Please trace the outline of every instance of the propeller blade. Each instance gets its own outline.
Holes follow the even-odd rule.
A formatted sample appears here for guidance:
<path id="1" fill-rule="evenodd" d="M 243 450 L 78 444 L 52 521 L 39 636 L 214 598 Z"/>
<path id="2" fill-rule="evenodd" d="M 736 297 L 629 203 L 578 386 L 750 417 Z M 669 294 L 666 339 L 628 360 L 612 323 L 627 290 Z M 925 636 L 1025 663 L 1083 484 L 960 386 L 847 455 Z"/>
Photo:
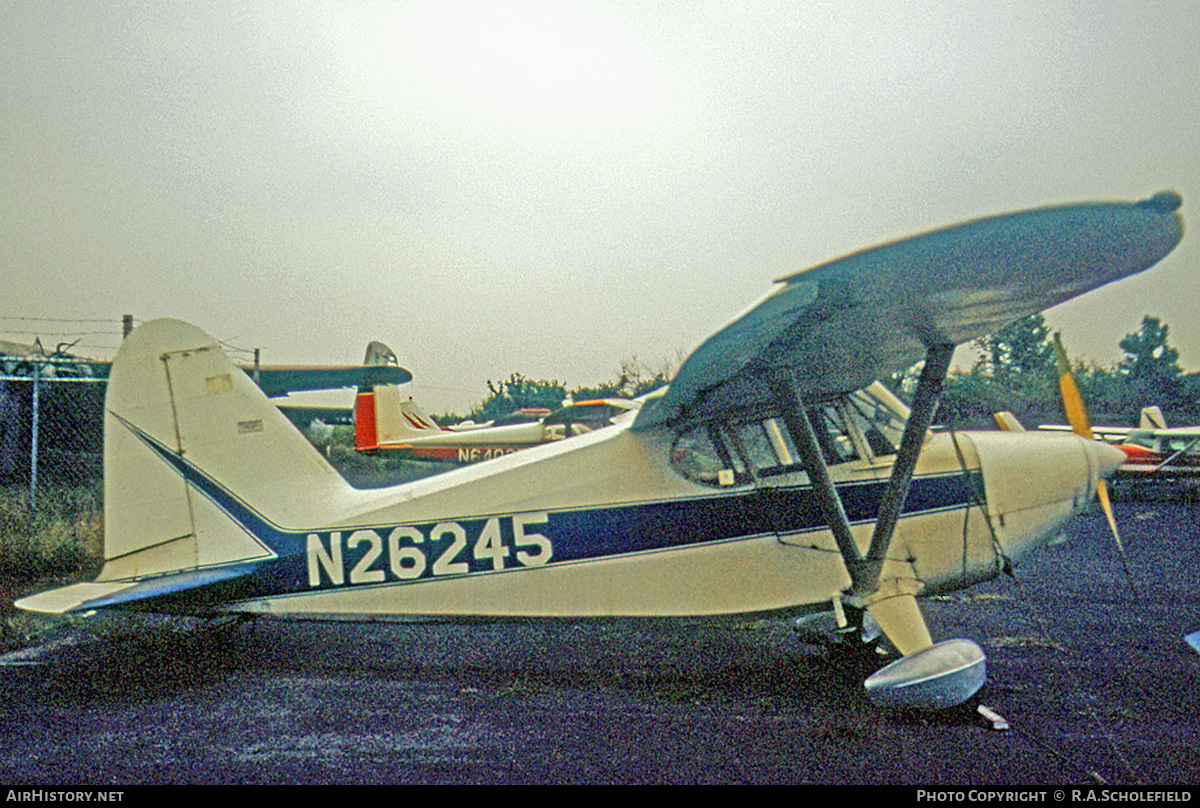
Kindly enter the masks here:
<path id="1" fill-rule="evenodd" d="M 1089 439 L 1094 439 L 1088 415 L 1081 395 L 1076 384 L 1067 354 L 1061 340 L 1061 334 L 1057 332 L 1053 336 L 1053 344 L 1059 375 L 1059 385 L 1064 408 L 1069 423 L 1075 433 Z M 1136 598 L 1136 589 L 1129 568 L 1124 546 L 1117 527 L 1105 479 L 1097 482 L 1097 496 L 1108 523 L 1116 544 L 1125 576 L 1131 591 Z"/>
<path id="2" fill-rule="evenodd" d="M 1059 375 L 1059 386 L 1065 412 L 1069 423 L 1075 433 L 1090 439 L 1094 439 L 1087 412 L 1076 384 L 1065 349 L 1062 344 L 1060 333 L 1056 332 L 1053 337 L 1053 343 Z"/>

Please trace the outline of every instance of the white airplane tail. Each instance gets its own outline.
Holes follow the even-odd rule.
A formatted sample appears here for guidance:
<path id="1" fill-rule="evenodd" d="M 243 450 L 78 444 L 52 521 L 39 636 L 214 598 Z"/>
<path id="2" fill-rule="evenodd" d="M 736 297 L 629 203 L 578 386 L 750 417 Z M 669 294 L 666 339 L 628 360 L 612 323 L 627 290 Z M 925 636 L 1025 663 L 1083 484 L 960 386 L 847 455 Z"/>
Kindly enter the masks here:
<path id="1" fill-rule="evenodd" d="M 1165 418 L 1158 406 L 1149 406 L 1142 409 L 1139 424 L 1139 428 L 1144 429 L 1167 429 Z"/>
<path id="2" fill-rule="evenodd" d="M 316 507 L 327 512 L 352 489 L 241 370 L 231 363 L 214 339 L 195 327 L 175 320 L 155 320 L 136 329 L 124 342 L 112 367 L 106 401 L 104 458 L 105 480 L 105 565 L 99 580 L 122 579 L 204 568 L 270 557 L 274 553 L 241 525 L 250 520 L 299 525 L 317 519 Z"/>
<path id="3" fill-rule="evenodd" d="M 356 448 L 360 451 L 370 451 L 383 445 L 401 443 L 405 441 L 439 434 L 443 430 L 410 398 L 402 399 L 398 385 L 385 385 L 359 391 L 356 401 L 355 424 Z"/>
<path id="4" fill-rule="evenodd" d="M 994 412 L 994 417 L 999 428 L 1004 431 L 1017 432 L 1022 432 L 1026 431 L 1024 427 L 1016 416 L 1009 411 Z"/>

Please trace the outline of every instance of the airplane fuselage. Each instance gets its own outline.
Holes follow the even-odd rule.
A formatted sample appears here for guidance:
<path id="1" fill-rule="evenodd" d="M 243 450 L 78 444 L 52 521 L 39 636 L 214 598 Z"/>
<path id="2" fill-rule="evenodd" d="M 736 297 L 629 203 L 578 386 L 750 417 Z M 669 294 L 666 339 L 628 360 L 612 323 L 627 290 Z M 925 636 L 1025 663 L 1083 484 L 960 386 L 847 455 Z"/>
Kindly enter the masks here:
<path id="1" fill-rule="evenodd" d="M 678 434 L 668 429 L 637 432 L 618 426 L 390 489 L 355 492 L 327 521 L 291 524 L 285 514 L 255 512 L 182 458 L 159 451 L 210 503 L 224 511 L 273 556 L 257 561 L 254 574 L 188 592 L 174 608 L 268 614 L 511 617 L 695 616 L 790 611 L 831 600 L 850 585 L 850 578 L 803 471 L 794 469 L 724 485 L 703 485 L 686 478 L 669 460 Z M 927 440 L 882 577 L 903 580 L 924 594 L 966 586 L 996 575 L 1006 557 L 1013 562 L 1051 535 L 1090 499 L 1099 475 L 1113 466 L 1099 454 L 1113 449 L 1072 436 L 1016 438 L 988 433 L 935 434 Z M 892 460 L 886 456 L 842 463 L 830 467 L 860 547 L 865 552 Z"/>

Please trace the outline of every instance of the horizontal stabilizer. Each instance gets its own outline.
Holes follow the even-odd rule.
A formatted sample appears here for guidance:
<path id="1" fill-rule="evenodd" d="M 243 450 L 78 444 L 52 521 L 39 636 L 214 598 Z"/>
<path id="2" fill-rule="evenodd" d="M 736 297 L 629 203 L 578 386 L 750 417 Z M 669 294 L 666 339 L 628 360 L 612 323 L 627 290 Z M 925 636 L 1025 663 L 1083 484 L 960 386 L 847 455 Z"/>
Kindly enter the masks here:
<path id="1" fill-rule="evenodd" d="M 141 580 L 81 583 L 41 593 L 16 601 L 15 606 L 27 611 L 51 614 L 62 614 L 130 604 L 135 602 L 175 595 L 209 585 L 235 579 L 252 573 L 257 565 L 251 563 L 185 571 Z"/>

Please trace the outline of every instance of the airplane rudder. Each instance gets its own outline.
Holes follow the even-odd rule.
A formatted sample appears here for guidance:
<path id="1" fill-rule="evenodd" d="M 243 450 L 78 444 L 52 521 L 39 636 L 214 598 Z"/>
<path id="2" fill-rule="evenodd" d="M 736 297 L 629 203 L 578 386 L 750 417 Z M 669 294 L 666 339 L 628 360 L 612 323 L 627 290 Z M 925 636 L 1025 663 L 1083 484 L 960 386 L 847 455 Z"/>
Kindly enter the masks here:
<path id="1" fill-rule="evenodd" d="M 247 526 L 237 521 L 244 505 L 272 520 L 316 517 L 317 503 L 328 501 L 350 487 L 250 378 L 230 361 L 217 341 L 196 327 L 179 321 L 163 320 L 147 323 L 129 335 L 113 363 L 106 399 L 105 440 L 105 477 L 106 559 L 127 557 L 132 560 L 117 564 L 123 573 L 140 575 L 242 558 L 256 549 L 247 544 Z"/>
<path id="2" fill-rule="evenodd" d="M 133 574 L 144 574 L 194 565 L 197 558 L 193 512 L 189 506 L 186 482 L 148 448 L 152 445 L 164 447 L 164 451 L 179 453 L 181 449 L 170 374 L 162 356 L 179 350 L 203 350 L 215 344 L 201 331 L 176 320 L 152 320 L 134 330 L 123 342 L 112 365 L 106 389 L 103 446 L 104 467 L 105 559 L 128 558 L 134 561 L 121 567 Z M 152 547 L 165 547 L 167 552 L 150 552 Z"/>
<path id="3" fill-rule="evenodd" d="M 356 396 L 355 407 L 355 449 L 360 452 L 369 452 L 377 449 L 379 444 L 376 411 L 375 393 L 373 389 L 364 390 L 360 389 Z"/>
<path id="4" fill-rule="evenodd" d="M 1164 415 L 1159 407 L 1155 405 L 1151 405 L 1143 408 L 1140 414 L 1139 428 L 1146 429 L 1167 429 Z"/>

